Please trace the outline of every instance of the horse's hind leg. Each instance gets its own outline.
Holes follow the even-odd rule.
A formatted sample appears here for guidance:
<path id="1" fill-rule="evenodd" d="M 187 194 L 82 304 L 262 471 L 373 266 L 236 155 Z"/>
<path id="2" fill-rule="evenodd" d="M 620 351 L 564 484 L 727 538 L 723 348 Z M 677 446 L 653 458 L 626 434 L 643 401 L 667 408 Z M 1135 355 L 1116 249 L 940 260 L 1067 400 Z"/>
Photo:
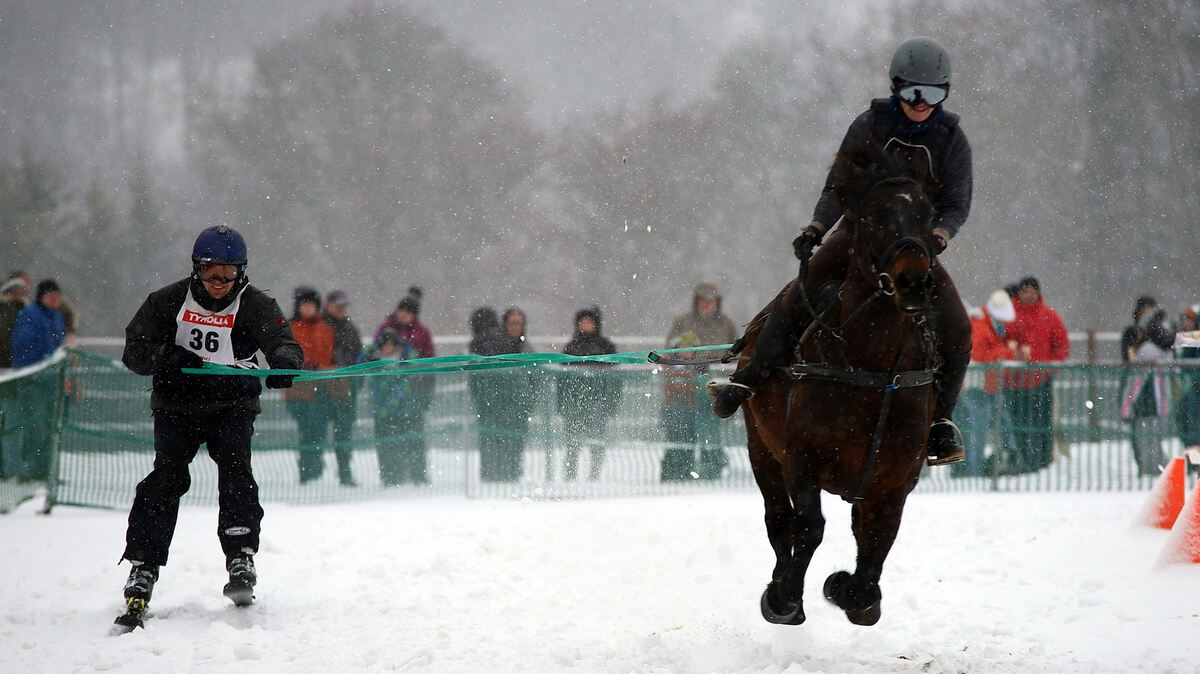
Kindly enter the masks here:
<path id="1" fill-rule="evenodd" d="M 887 494 L 869 497 L 865 500 L 854 504 L 852 508 L 852 526 L 858 549 L 856 570 L 853 575 L 843 570 L 836 572 L 828 577 L 824 585 L 824 594 L 827 599 L 843 609 L 851 622 L 861 625 L 874 625 L 881 617 L 881 592 L 879 584 L 884 563 L 897 535 L 907 494 L 904 490 L 896 490 Z"/>

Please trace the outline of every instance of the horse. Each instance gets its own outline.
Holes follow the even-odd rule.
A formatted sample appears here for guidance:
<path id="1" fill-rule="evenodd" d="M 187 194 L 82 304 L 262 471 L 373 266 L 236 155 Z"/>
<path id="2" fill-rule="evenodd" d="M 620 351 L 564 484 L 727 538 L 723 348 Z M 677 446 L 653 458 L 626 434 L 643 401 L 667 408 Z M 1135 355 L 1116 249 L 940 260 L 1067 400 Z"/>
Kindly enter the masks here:
<path id="1" fill-rule="evenodd" d="M 841 288 L 807 288 L 793 279 L 777 298 L 811 317 L 810 327 L 799 338 L 787 377 L 771 376 L 743 406 L 751 469 L 764 501 L 766 533 L 777 558 L 770 581 L 760 598 L 762 616 L 771 623 L 798 625 L 805 621 L 802 596 L 806 571 L 825 530 L 819 494 L 824 490 L 851 503 L 852 529 L 858 547 L 855 572 L 839 571 L 829 576 L 822 587 L 825 598 L 842 609 L 853 624 L 872 625 L 881 617 L 880 579 L 884 563 L 896 537 L 907 496 L 915 488 L 926 457 L 926 443 L 933 411 L 936 355 L 929 315 L 936 245 L 931 224 L 937 180 L 913 156 L 890 153 L 873 140 L 866 147 L 839 152 L 832 167 L 833 184 L 842 204 L 850 206 L 838 227 L 848 227 L 853 242 Z M 751 328 L 742 351 L 751 354 L 757 335 Z M 755 317 L 758 324 L 775 305 L 774 301 Z"/>

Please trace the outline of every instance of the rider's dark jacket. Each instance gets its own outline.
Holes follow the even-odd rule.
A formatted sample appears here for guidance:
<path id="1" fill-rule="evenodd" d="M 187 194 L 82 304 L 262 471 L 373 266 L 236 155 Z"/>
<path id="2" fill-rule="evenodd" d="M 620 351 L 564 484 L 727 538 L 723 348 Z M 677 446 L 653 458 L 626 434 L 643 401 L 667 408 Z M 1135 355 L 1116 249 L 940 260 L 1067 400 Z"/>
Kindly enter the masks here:
<path id="1" fill-rule="evenodd" d="M 851 124 L 838 151 L 864 144 L 870 132 L 886 146 L 897 143 L 927 148 L 935 178 L 940 182 L 940 194 L 934 204 L 936 213 L 932 227 L 944 229 L 948 238 L 953 238 L 968 217 L 972 195 L 972 171 L 971 150 L 965 134 L 959 126 L 959 116 L 936 107 L 928 120 L 917 125 L 906 118 L 893 97 L 873 100 L 868 110 L 859 115 Z M 849 206 L 841 204 L 832 187 L 833 174 L 831 170 L 814 211 L 813 220 L 822 224 L 828 232 Z"/>
<path id="2" fill-rule="evenodd" d="M 248 359 L 261 349 L 270 368 L 298 369 L 304 361 L 304 354 L 275 300 L 254 286 L 242 284 L 220 301 L 211 300 L 199 282 L 191 278 L 186 278 L 155 291 L 148 296 L 126 328 L 126 339 L 122 360 L 136 375 L 154 375 L 150 408 L 192 412 L 210 412 L 235 407 L 246 408 L 258 413 L 261 409 L 258 399 L 262 389 L 259 378 L 253 376 L 184 374 L 170 368 L 163 362 L 164 348 L 175 343 L 178 314 L 190 286 L 201 305 L 211 310 L 218 310 L 231 303 L 237 293 L 241 292 L 241 307 L 237 313 L 232 332 L 233 353 L 238 360 Z"/>

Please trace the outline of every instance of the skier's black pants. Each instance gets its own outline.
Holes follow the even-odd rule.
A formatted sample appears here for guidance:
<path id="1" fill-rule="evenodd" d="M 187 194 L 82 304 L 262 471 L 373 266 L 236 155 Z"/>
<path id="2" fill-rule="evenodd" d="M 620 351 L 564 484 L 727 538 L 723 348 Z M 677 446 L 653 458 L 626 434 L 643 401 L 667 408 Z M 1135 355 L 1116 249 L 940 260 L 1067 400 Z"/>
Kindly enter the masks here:
<path id="1" fill-rule="evenodd" d="M 152 472 L 138 484 L 134 502 L 129 515 L 126 548 L 122 558 L 165 566 L 176 523 L 180 499 L 190 488 L 189 465 L 203 442 L 217 467 L 219 500 L 218 537 L 226 555 L 246 549 L 257 551 L 259 545 L 260 525 L 263 514 L 250 462 L 254 419 L 257 412 L 236 408 L 204 413 L 158 410 L 154 412 L 155 461 Z"/>

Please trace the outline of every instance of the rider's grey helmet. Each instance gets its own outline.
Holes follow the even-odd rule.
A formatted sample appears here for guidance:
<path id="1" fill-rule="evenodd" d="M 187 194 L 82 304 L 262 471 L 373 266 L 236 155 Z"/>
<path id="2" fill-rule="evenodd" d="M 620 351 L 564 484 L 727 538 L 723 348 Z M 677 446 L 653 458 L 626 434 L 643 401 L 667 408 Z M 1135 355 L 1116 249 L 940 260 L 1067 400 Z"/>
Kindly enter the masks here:
<path id="1" fill-rule="evenodd" d="M 897 49 L 892 59 L 889 74 L 893 83 L 898 81 L 917 84 L 949 85 L 951 76 L 951 67 L 949 54 L 937 41 L 927 37 L 914 37 L 903 42 Z"/>

